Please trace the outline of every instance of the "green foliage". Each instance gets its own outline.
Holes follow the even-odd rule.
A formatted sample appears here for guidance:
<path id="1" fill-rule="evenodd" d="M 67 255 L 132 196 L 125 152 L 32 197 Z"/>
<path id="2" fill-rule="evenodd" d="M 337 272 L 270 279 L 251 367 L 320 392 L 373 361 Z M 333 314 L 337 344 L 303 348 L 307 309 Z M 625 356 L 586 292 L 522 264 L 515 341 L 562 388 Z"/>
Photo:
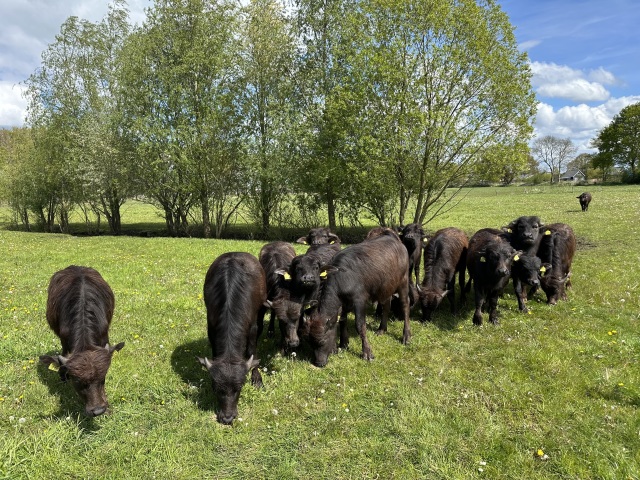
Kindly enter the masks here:
<path id="1" fill-rule="evenodd" d="M 402 322 L 391 322 L 388 335 L 374 336 L 377 320 L 368 311 L 368 335 L 377 359 L 367 364 L 359 357 L 361 348 L 350 317 L 351 347 L 333 356 L 324 370 L 311 366 L 309 349 L 302 347 L 296 357 L 279 355 L 276 339 L 260 338 L 259 349 L 265 388 L 259 391 L 246 384 L 241 393 L 238 420 L 229 428 L 216 423 L 210 381 L 193 356 L 209 354 L 201 286 L 209 263 L 226 250 L 259 253 L 260 242 L 168 238 L 80 237 L 0 231 L 0 389 L 0 475 L 4 478 L 408 478 L 461 479 L 485 477 L 499 479 L 636 479 L 640 470 L 640 386 L 638 320 L 640 297 L 638 283 L 637 186 L 596 187 L 589 212 L 581 213 L 574 188 L 545 186 L 532 188 L 488 188 L 465 190 L 465 201 L 427 226 L 430 231 L 455 224 L 470 234 L 480 227 L 499 227 L 522 214 L 538 214 L 546 222 L 567 222 L 579 238 L 568 299 L 551 308 L 539 294 L 529 304 L 532 314 L 520 314 L 511 286 L 500 301 L 501 326 L 473 327 L 471 302 L 455 317 L 444 303 L 429 324 L 419 324 L 419 312 L 412 313 L 412 344 L 402 346 Z M 110 338 L 127 344 L 115 355 L 105 384 L 112 413 L 93 419 L 84 418 L 75 391 L 37 362 L 40 354 L 60 352 L 60 342 L 48 328 L 44 314 L 47 284 L 53 272 L 72 264 L 95 266 L 112 286 L 117 300 Z M 158 220 L 147 205 L 126 203 L 126 217 L 138 222 Z"/>
<path id="2" fill-rule="evenodd" d="M 631 181 L 638 181 L 637 168 L 640 161 L 640 102 L 623 108 L 614 118 L 611 123 L 600 131 L 598 135 L 593 141 L 593 145 L 598 148 L 597 163 L 599 167 L 603 169 L 603 177 L 605 169 L 609 170 L 612 163 L 629 170 Z"/>

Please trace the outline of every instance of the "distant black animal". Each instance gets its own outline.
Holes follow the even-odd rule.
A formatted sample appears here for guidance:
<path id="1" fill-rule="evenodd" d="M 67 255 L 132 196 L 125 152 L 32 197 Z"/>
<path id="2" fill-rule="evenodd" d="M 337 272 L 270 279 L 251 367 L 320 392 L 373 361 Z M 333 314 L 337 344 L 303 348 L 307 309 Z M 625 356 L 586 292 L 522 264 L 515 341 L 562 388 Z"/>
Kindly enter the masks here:
<path id="1" fill-rule="evenodd" d="M 212 359 L 197 357 L 198 361 L 207 368 L 211 378 L 214 394 L 218 405 L 217 420 L 223 424 L 231 424 L 238 413 L 237 407 L 240 393 L 245 382 L 247 373 L 252 370 L 251 383 L 257 387 L 262 387 L 262 379 L 258 368 L 259 360 L 255 358 L 258 338 L 264 325 L 258 320 L 263 318 L 267 299 L 265 274 L 259 262 L 253 255 L 242 252 L 231 252 L 220 255 L 212 264 L 206 274 L 204 285 L 204 300 L 207 311 L 208 338 L 212 349 Z"/>
<path id="2" fill-rule="evenodd" d="M 354 311 L 357 331 L 362 341 L 362 356 L 366 361 L 374 358 L 372 351 L 366 336 L 366 306 L 368 302 L 378 301 L 384 305 L 382 318 L 377 334 L 386 332 L 392 294 L 397 293 L 402 305 L 404 327 L 402 343 L 407 344 L 410 339 L 408 288 L 408 258 L 405 248 L 394 233 L 381 235 L 350 246 L 343 250 L 334 257 L 330 265 L 322 267 L 322 272 L 327 272 L 327 277 L 322 284 L 317 306 L 313 309 L 304 327 L 314 351 L 314 363 L 318 366 L 325 366 L 329 356 L 336 348 L 335 341 L 338 317 L 342 310 Z M 340 346 L 345 349 L 348 344 L 346 321 L 340 320 Z"/>
<path id="3" fill-rule="evenodd" d="M 100 415 L 106 412 L 108 405 L 105 389 L 105 378 L 110 365 L 113 353 L 124 348 L 124 341 L 113 346 L 109 344 L 108 331 L 113 314 L 115 303 L 113 291 L 97 271 L 88 267 L 70 266 L 53 274 L 49 284 L 46 317 L 49 325 L 62 342 L 62 355 L 44 355 L 39 357 L 42 363 L 59 367 L 60 378 L 64 381 L 70 378 L 76 391 L 84 402 L 86 415 L 92 417 Z"/>
<path id="4" fill-rule="evenodd" d="M 409 280 L 417 285 L 420 281 L 420 263 L 422 255 L 423 243 L 427 237 L 421 225 L 416 223 L 412 223 L 402 227 L 399 231 L 400 237 L 407 251 L 409 258 Z M 413 282 L 413 276 L 415 273 L 415 282 Z"/>
<path id="5" fill-rule="evenodd" d="M 291 285 L 290 278 L 282 271 L 288 269 L 296 255 L 294 248 L 288 242 L 277 241 L 266 244 L 262 247 L 259 254 L 259 261 L 266 274 L 267 299 L 270 303 L 271 311 L 268 330 L 269 335 L 274 335 L 275 318 L 278 318 L 281 334 L 281 344 L 284 349 L 293 348 L 299 346 L 299 339 L 297 333 L 302 299 L 298 304 L 292 296 L 290 291 Z M 296 302 L 297 305 L 289 305 Z"/>
<path id="6" fill-rule="evenodd" d="M 517 251 L 513 248 L 504 234 L 499 230 L 486 228 L 480 230 L 473 235 L 469 241 L 467 260 L 467 267 L 470 277 L 465 288 L 468 291 L 473 280 L 475 299 L 475 310 L 472 322 L 476 325 L 482 325 L 482 308 L 486 300 L 489 304 L 489 319 L 493 324 L 498 324 L 497 311 L 498 299 L 509 280 L 511 272 L 511 267 L 514 257 L 523 253 L 522 251 Z"/>
<path id="7" fill-rule="evenodd" d="M 421 284 L 418 288 L 422 312 L 422 321 L 429 321 L 433 313 L 444 297 L 448 297 L 452 313 L 456 313 L 455 300 L 455 277 L 458 273 L 461 296 L 461 303 L 465 298 L 465 274 L 469 241 L 467 235 L 460 229 L 449 227 L 437 231 L 429 240 L 424 250 L 424 266 L 425 274 Z"/>
<path id="8" fill-rule="evenodd" d="M 592 199 L 592 195 L 588 192 L 585 192 L 575 198 L 579 199 L 579 201 L 581 208 L 583 212 L 587 211 L 590 203 Z"/>
<path id="9" fill-rule="evenodd" d="M 571 268 L 573 259 L 576 249 L 576 238 L 572 228 L 568 225 L 563 223 L 555 223 L 546 226 L 547 230 L 551 233 L 550 237 L 553 241 L 550 257 L 551 269 L 541 278 L 541 286 L 547 297 L 547 304 L 555 305 L 559 299 L 567 300 L 566 289 L 571 289 Z"/>

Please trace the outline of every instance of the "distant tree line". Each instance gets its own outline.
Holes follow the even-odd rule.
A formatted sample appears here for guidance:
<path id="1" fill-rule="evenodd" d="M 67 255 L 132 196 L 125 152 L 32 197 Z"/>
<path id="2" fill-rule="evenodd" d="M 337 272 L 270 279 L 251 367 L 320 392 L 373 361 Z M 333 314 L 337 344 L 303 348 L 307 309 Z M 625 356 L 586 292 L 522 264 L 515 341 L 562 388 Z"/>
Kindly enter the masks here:
<path id="1" fill-rule="evenodd" d="M 275 0 L 251 0 L 245 4 L 228 0 L 155 0 L 141 26 L 131 26 L 125 1 L 114 0 L 105 18 L 97 24 L 71 16 L 62 25 L 59 33 L 42 55 L 42 64 L 26 82 L 29 105 L 26 127 L 2 132 L 0 167 L 2 174 L 0 192 L 22 224 L 67 231 L 70 210 L 77 209 L 105 220 L 113 234 L 122 231 L 121 206 L 134 195 L 161 208 L 170 235 L 185 235 L 195 224 L 208 236 L 221 237 L 241 209 L 265 236 L 274 225 L 294 226 L 322 211 L 332 229 L 340 222 L 356 223 L 365 214 L 384 225 L 427 221 L 455 204 L 460 187 L 477 180 L 510 182 L 530 166 L 528 146 L 535 109 L 527 56 L 519 51 L 508 17 L 493 0 L 295 0 L 292 5 Z"/>

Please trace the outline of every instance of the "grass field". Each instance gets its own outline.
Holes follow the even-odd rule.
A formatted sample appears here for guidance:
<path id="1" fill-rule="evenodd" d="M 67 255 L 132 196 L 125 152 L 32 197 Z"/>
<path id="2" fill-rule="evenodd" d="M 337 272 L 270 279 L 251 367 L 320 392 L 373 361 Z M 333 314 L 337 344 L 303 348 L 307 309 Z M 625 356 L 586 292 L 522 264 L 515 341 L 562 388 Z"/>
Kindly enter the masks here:
<path id="1" fill-rule="evenodd" d="M 258 345 L 265 386 L 261 391 L 245 384 L 238 407 L 239 417 L 230 428 L 216 423 L 209 377 L 193 357 L 209 354 L 202 286 L 206 270 L 215 257 L 226 251 L 247 251 L 257 255 L 262 242 L 249 241 L 123 237 L 79 237 L 0 230 L 0 478 L 179 479 L 207 478 L 448 479 L 640 479 L 640 187 L 594 187 L 590 211 L 582 213 L 576 198 L 581 188 L 487 188 L 470 190 L 462 204 L 426 227 L 430 232 L 444 226 L 458 226 L 471 234 L 481 227 L 499 227 L 518 216 L 536 214 L 546 222 L 570 223 L 579 239 L 568 300 L 550 308 L 540 296 L 529 303 L 531 314 L 519 313 L 511 285 L 499 304 L 501 324 L 473 327 L 471 301 L 458 317 L 451 317 L 446 300 L 430 324 L 421 325 L 414 310 L 412 344 L 401 346 L 402 323 L 391 322 L 388 336 L 374 336 L 377 322 L 369 315 L 369 336 L 376 359 L 369 364 L 360 359 L 361 347 L 352 322 L 350 348 L 332 356 L 324 369 L 312 367 L 305 347 L 295 357 L 279 355 L 276 339 L 261 338 Z M 110 333 L 112 343 L 126 341 L 125 349 L 115 354 L 106 385 L 112 413 L 91 420 L 81 415 L 82 407 L 75 391 L 37 361 L 40 354 L 60 352 L 60 343 L 45 321 L 46 288 L 52 273 L 73 263 L 97 268 L 116 293 L 116 309 Z M 163 222 L 153 213 L 135 222 Z M 142 215 L 131 205 L 128 218 Z"/>

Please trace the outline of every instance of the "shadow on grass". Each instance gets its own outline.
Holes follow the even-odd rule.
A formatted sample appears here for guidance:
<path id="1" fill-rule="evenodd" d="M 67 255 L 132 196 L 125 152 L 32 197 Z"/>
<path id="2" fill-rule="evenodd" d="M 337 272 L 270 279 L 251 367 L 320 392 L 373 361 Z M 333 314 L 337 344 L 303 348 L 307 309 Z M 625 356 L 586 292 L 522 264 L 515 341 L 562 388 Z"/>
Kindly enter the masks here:
<path id="1" fill-rule="evenodd" d="M 48 415 L 44 414 L 39 415 L 39 419 L 56 421 L 65 420 L 69 417 L 76 419 L 79 428 L 86 433 L 92 433 L 97 431 L 101 428 L 95 421 L 94 417 L 89 417 L 84 414 L 84 406 L 80 398 L 73 387 L 71 381 L 63 382 L 58 372 L 50 370 L 46 365 L 38 362 L 37 369 L 37 373 L 41 383 L 46 386 L 50 395 L 58 396 L 60 405 L 57 412 Z M 46 355 L 55 355 L 60 352 L 51 351 Z"/>
<path id="2" fill-rule="evenodd" d="M 626 387 L 617 385 L 618 386 L 612 386 L 596 386 L 587 388 L 586 393 L 587 396 L 593 398 L 600 398 L 605 400 L 608 402 L 614 402 L 623 405 L 631 406 L 636 408 L 640 407 L 640 397 L 637 393 Z"/>
<path id="3" fill-rule="evenodd" d="M 211 357 L 211 350 L 207 339 L 203 338 L 198 340 L 185 343 L 176 347 L 171 356 L 171 364 L 174 371 L 188 387 L 183 393 L 184 397 L 190 400 L 199 408 L 206 411 L 213 411 L 215 408 L 214 398 L 209 375 L 205 368 L 201 366 L 196 357 Z"/>

